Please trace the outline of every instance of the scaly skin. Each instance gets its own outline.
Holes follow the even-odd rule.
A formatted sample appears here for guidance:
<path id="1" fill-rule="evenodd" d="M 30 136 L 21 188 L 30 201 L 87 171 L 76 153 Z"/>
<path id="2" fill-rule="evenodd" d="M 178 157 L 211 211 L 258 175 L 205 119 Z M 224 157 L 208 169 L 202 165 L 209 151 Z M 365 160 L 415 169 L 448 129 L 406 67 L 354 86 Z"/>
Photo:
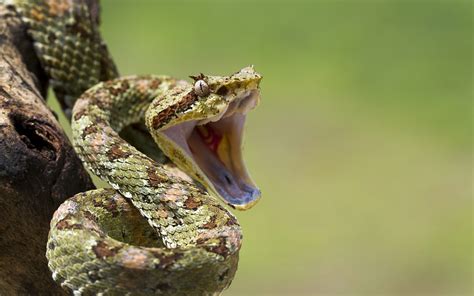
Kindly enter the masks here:
<path id="1" fill-rule="evenodd" d="M 78 295 L 94 295 L 102 293 L 106 295 L 208 295 L 217 294 L 229 285 L 237 269 L 238 255 L 237 250 L 219 255 L 215 251 L 221 252 L 225 240 L 239 242 L 239 237 L 225 239 L 223 234 L 208 239 L 198 247 L 183 249 L 168 249 L 159 244 L 159 238 L 129 201 L 112 189 L 99 189 L 77 195 L 63 203 L 56 212 L 51 222 L 51 227 L 47 250 L 50 268 L 53 272 L 53 278 L 64 287 L 69 289 Z M 240 236 L 238 223 L 233 225 L 219 227 L 223 231 Z M 228 224 L 237 223 L 230 216 L 226 216 L 220 223 L 228 219 Z"/>
<path id="2" fill-rule="evenodd" d="M 242 235 L 237 219 L 223 207 L 215 197 L 193 183 L 186 174 L 203 183 L 204 178 L 195 166 L 184 160 L 185 156 L 163 137 L 160 131 L 168 124 L 210 118 L 232 103 L 225 95 L 238 93 L 257 88 L 261 77 L 249 67 L 229 77 L 199 76 L 210 84 L 210 95 L 199 96 L 188 82 L 164 76 L 137 76 L 121 78 L 99 83 L 117 77 L 118 73 L 83 0 L 0 0 L 13 5 L 28 26 L 37 54 L 66 113 L 72 117 L 73 140 L 75 149 L 88 168 L 111 185 L 115 189 L 100 189 L 76 195 L 59 207 L 52 220 L 46 255 L 55 280 L 74 294 L 141 295 L 211 295 L 220 293 L 229 286 L 236 272 Z M 186 173 L 170 169 L 148 157 L 119 137 L 118 133 L 128 124 L 146 122 L 154 139 L 172 161 L 176 162 Z M 240 207 L 244 209 L 253 205 L 253 201 Z M 75 100 L 86 90 L 80 99 Z"/>
<path id="3" fill-rule="evenodd" d="M 0 3 L 10 4 L 19 12 L 22 19 L 28 26 L 28 32 L 32 39 L 38 57 L 45 71 L 50 78 L 50 82 L 60 103 L 67 116 L 70 117 L 73 106 L 78 97 L 86 90 L 99 82 L 118 77 L 118 72 L 104 42 L 103 42 L 94 20 L 89 11 L 85 0 L 0 0 Z"/>

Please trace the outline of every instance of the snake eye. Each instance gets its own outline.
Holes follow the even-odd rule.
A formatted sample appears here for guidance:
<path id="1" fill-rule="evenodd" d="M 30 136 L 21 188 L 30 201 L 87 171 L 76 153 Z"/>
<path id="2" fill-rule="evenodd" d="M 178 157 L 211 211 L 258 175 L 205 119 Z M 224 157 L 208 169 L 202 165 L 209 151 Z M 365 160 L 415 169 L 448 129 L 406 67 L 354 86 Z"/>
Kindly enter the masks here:
<path id="1" fill-rule="evenodd" d="M 197 80 L 194 86 L 194 90 L 197 95 L 201 97 L 203 97 L 209 95 L 210 92 L 208 84 L 205 81 L 201 80 Z"/>

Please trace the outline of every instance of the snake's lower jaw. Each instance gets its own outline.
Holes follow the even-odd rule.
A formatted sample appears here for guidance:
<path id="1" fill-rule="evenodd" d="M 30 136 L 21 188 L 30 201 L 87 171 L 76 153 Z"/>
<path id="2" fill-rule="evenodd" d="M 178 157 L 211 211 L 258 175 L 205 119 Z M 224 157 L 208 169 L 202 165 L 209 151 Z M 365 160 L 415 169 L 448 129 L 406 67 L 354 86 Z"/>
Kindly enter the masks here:
<path id="1" fill-rule="evenodd" d="M 261 195 L 261 193 L 262 192 L 258 191 L 258 197 L 256 197 L 256 199 L 244 205 L 236 205 L 228 204 L 235 209 L 242 211 L 243 211 L 247 210 L 251 208 L 255 205 L 257 204 L 260 199 Z"/>

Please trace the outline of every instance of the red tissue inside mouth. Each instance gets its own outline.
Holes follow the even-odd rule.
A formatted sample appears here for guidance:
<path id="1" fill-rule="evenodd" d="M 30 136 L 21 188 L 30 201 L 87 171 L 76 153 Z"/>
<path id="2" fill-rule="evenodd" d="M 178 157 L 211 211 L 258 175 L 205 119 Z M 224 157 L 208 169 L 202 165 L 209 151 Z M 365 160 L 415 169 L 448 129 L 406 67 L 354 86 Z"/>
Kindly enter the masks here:
<path id="1" fill-rule="evenodd" d="M 211 151 L 216 154 L 220 143 L 223 137 L 215 132 L 212 128 L 203 126 L 198 126 L 197 131 L 199 135 L 202 139 L 204 143 L 208 146 Z"/>

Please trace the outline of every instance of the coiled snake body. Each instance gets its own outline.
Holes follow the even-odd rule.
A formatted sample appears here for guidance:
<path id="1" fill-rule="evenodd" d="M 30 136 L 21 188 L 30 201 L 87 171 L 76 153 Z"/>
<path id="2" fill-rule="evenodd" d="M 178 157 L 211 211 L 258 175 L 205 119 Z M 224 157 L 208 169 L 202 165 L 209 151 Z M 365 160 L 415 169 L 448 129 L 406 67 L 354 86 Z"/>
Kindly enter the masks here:
<path id="1" fill-rule="evenodd" d="M 185 295 L 201 295 L 218 294 L 230 285 L 236 271 L 241 243 L 241 230 L 236 218 L 223 207 L 215 196 L 222 198 L 230 206 L 240 209 L 250 208 L 260 198 L 260 193 L 248 175 L 241 155 L 242 135 L 246 113 L 258 103 L 260 76 L 250 66 L 228 77 L 199 75 L 193 77 L 194 83 L 165 76 L 136 76 L 117 78 L 118 74 L 97 30 L 85 1 L 57 0 L 16 0 L 7 2 L 17 11 L 28 26 L 37 53 L 66 112 L 74 105 L 71 115 L 74 147 L 86 166 L 111 185 L 112 189 L 99 189 L 76 195 L 61 205 L 52 218 L 46 255 L 55 281 L 76 294 Z M 161 150 L 178 168 L 156 161 L 142 153 L 119 136 L 121 130 L 134 123 L 145 123 L 153 138 Z"/>

